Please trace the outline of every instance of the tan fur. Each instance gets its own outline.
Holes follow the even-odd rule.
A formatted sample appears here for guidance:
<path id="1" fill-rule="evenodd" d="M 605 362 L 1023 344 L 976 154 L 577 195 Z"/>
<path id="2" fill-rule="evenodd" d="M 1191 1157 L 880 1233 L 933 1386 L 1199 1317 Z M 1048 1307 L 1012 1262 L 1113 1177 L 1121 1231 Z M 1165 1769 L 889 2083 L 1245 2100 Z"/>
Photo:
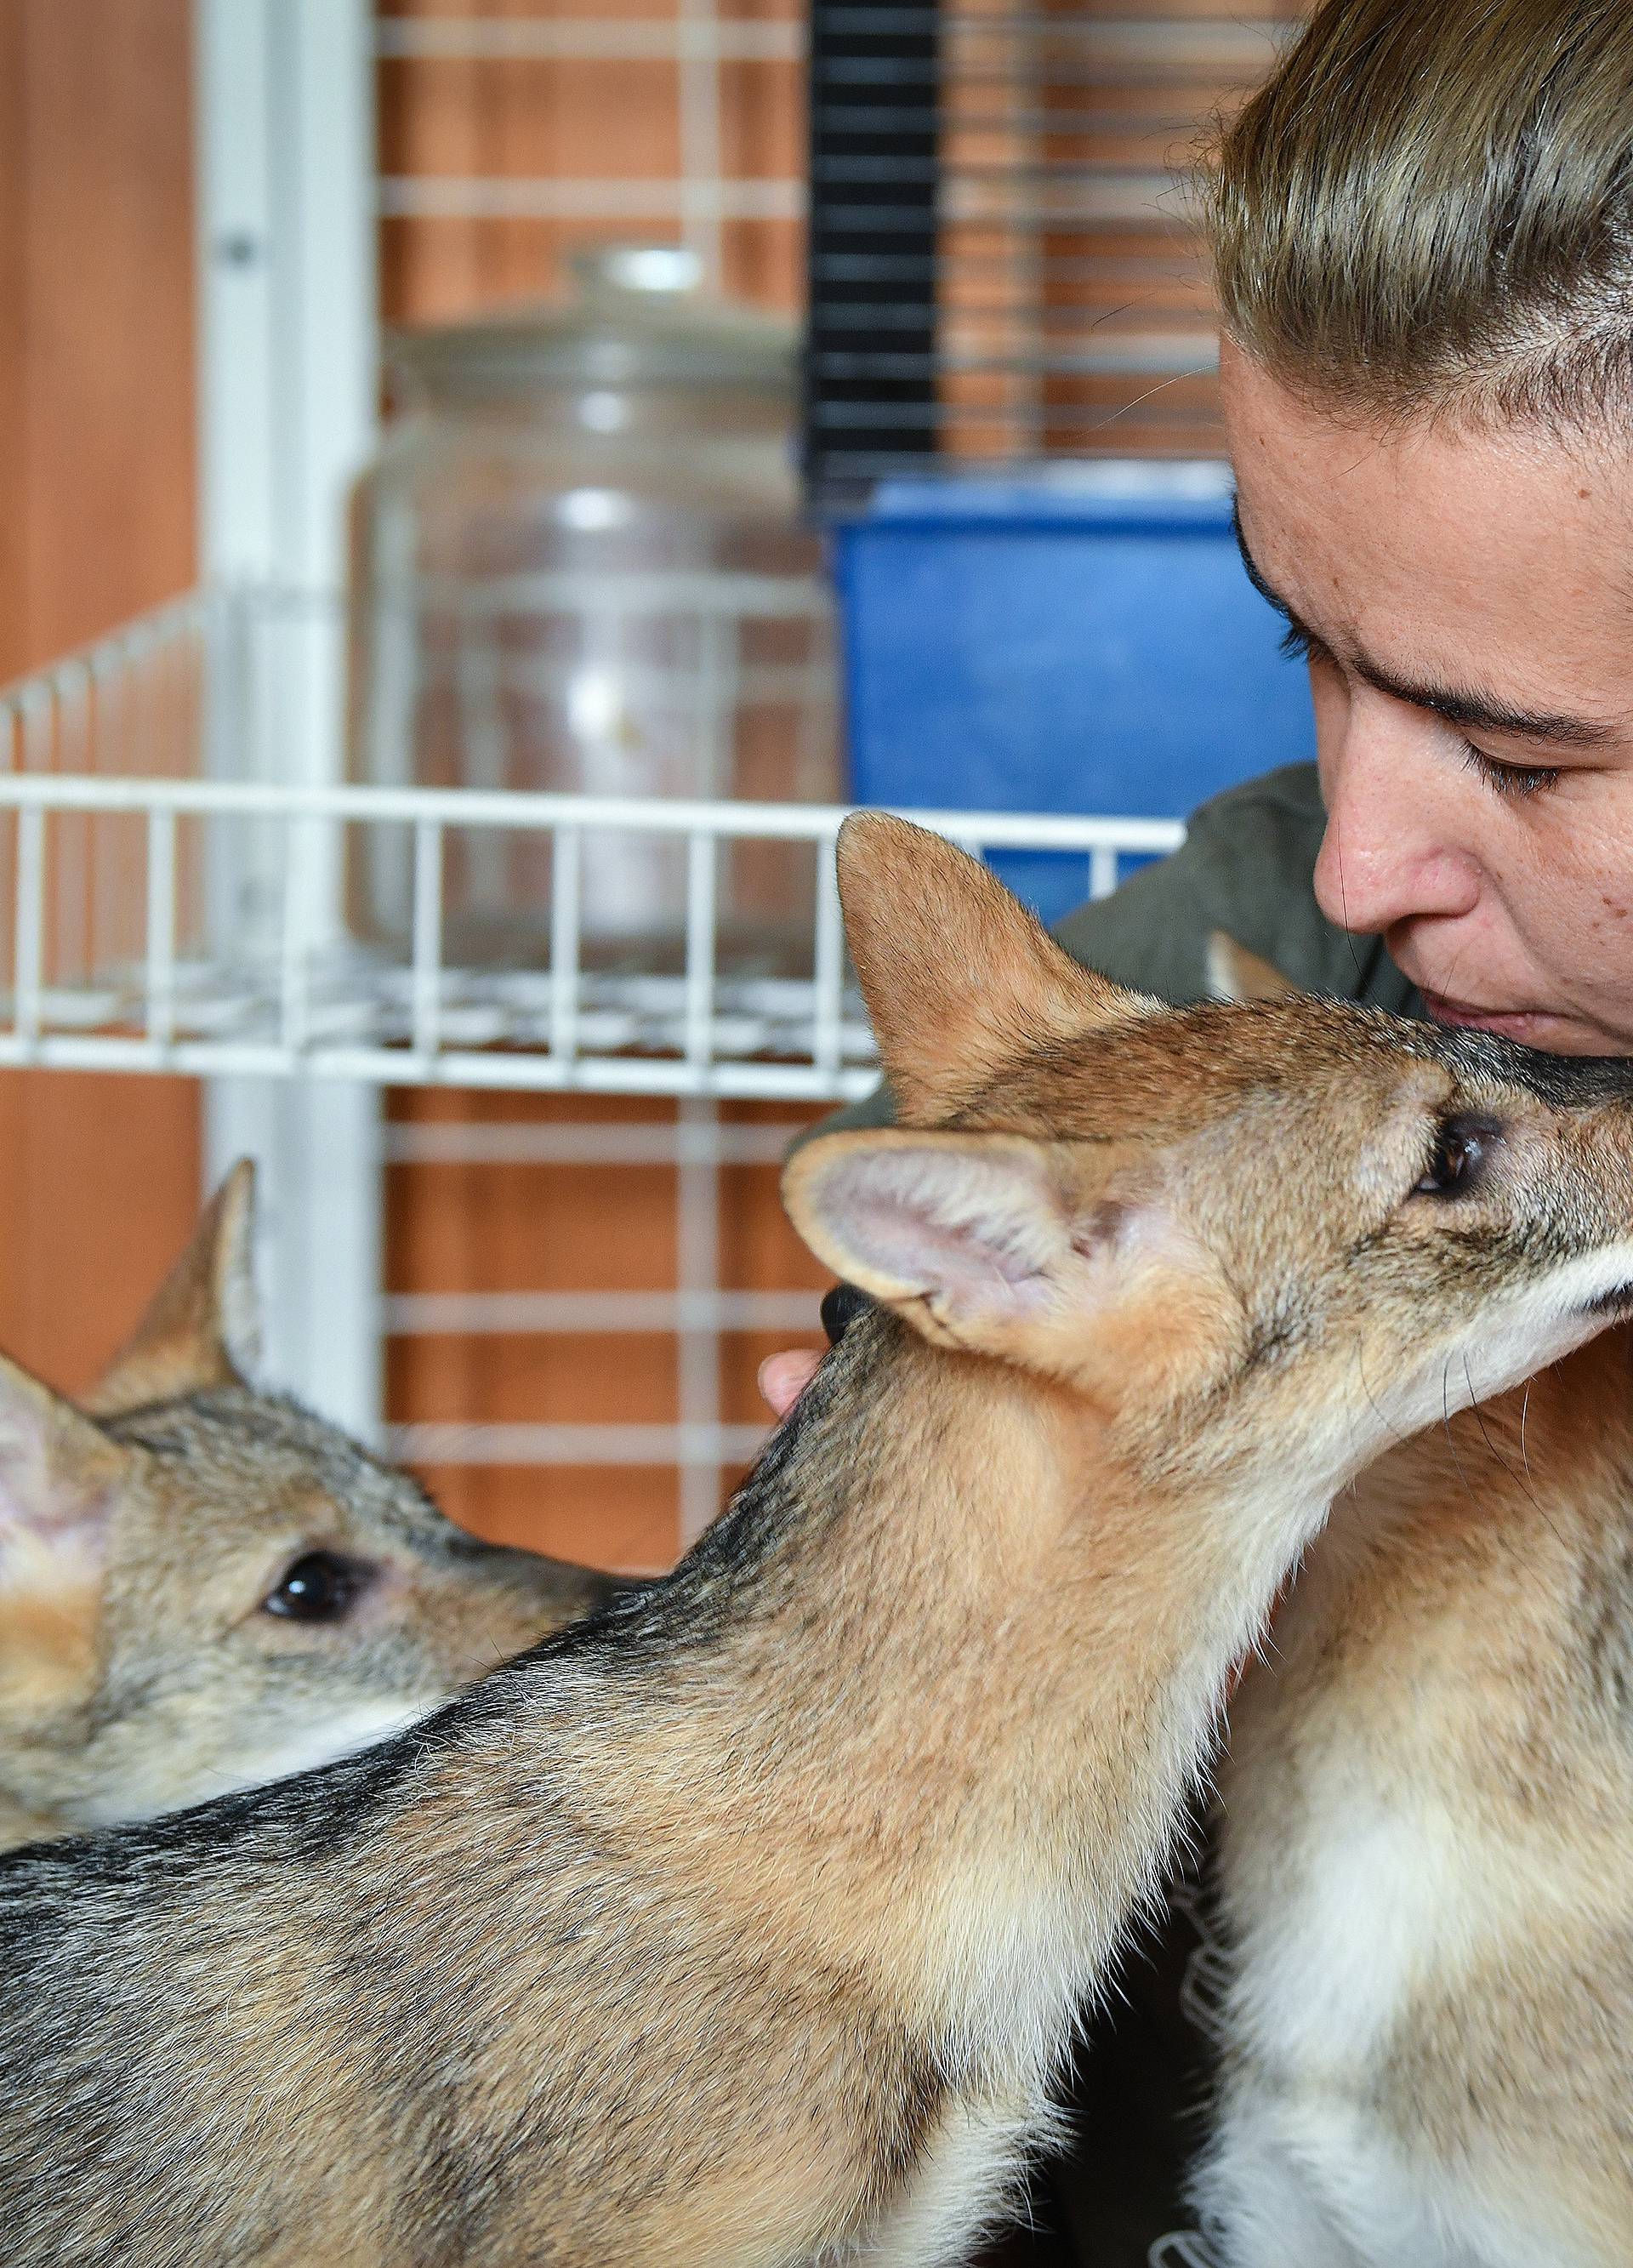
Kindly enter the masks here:
<path id="1" fill-rule="evenodd" d="M 1633 2256 L 1633 1343 L 1620 1330 L 1510 1395 L 1393 1454 L 1359 1484 L 1341 1531 L 1318 1551 L 1278 1624 L 1274 1662 L 1254 1670 L 1233 1712 L 1221 1862 L 1226 1914 L 1239 1949 L 1221 2132 L 1203 2191 L 1233 2231 L 1227 2257 L 1255 2268 L 1299 2262 L 1617 2264 Z M 1308 1972 L 1310 2024 L 1288 2022 L 1293 1948 Z M 1320 1889 L 1347 1869 L 1356 1879 L 1353 1905 Z"/>
<path id="2" fill-rule="evenodd" d="M 85 1696 L 94 1690 L 98 1667 L 95 1638 L 100 1601 L 101 1569 L 87 1553 L 76 1572 L 72 1560 L 29 1539 L 17 1539 L 7 1553 L 0 1596 L 0 1723 L 33 1727 L 80 1713 Z M 31 1841 L 61 1830 L 57 1822 L 0 1789 L 0 1848 Z"/>
<path id="3" fill-rule="evenodd" d="M 1633 2256 L 1633 1363 L 1625 1330 L 1389 1458 L 1359 1486 L 1342 1548 L 1321 1549 L 1279 1623 L 1275 1662 L 1253 1673 L 1236 1707 L 1225 1793 L 1225 1904 L 1241 1952 L 1223 2128 L 1206 2193 L 1235 2231 L 1228 2258 L 1264 2268 L 1284 2260 L 1619 2264 Z M 1313 2031 L 1284 2021 L 1289 1947 L 1297 1936 L 1309 1962 Z M 1352 1911 L 1317 1889 L 1346 1866 L 1357 1876 Z M 1373 1933 L 1387 1913 L 1398 1950 L 1384 1958 Z M 1349 1984 L 1349 1964 L 1368 1965 L 1368 1985 Z"/>
<path id="4" fill-rule="evenodd" d="M 1467 1399 L 1465 1360 L 1498 1385 L 1590 1336 L 1633 1270 L 1633 1108 L 1601 1080 L 1538 1089 L 1527 1058 L 1328 1004 L 1163 1011 L 1075 974 L 1026 915 L 945 845 L 875 818 L 842 837 L 842 894 L 863 987 L 920 1128 L 813 1143 L 789 1169 L 789 1204 L 813 1247 L 883 1302 L 848 1331 L 734 1504 L 666 1580 L 491 1676 L 435 1719 L 330 1770 L 121 1834 L 19 1855 L 0 1868 L 0 2216 L 15 2268 L 167 2268 L 344 2259 L 350 2268 L 920 2267 L 960 2257 L 1041 2136 L 1069 2036 L 1207 1748 L 1229 1669 L 1339 1490 L 1390 1438 Z M 1451 1206 L 1418 1193 L 1449 1114 L 1474 1106 L 1512 1130 L 1489 1188 Z"/>
<path id="5" fill-rule="evenodd" d="M 1360 1479 L 1278 1618 L 1274 1646 L 1235 1701 L 1222 1793 L 1221 1892 L 1237 1955 L 1219 2129 L 1198 2185 L 1233 2268 L 1615 2268 L 1633 2258 L 1633 1338 L 1624 1328 L 1389 1453 Z"/>
<path id="6" fill-rule="evenodd" d="M 215 1388 L 245 1384 L 256 1367 L 261 1347 L 254 1276 L 254 1168 L 252 1160 L 241 1159 L 235 1164 L 210 1201 L 189 1244 L 86 1403 L 89 1411 L 105 1414 L 176 1399 Z"/>
<path id="7" fill-rule="evenodd" d="M 869 886 L 851 890 L 845 904 L 846 934 L 857 968 L 876 974 L 867 989 L 869 1011 L 903 1125 L 941 1123 L 994 1076 L 1055 1039 L 1069 1042 L 1091 1024 L 1115 1024 L 1156 1005 L 1075 965 L 1036 924 L 1022 929 L 1004 917 L 1004 888 L 984 866 L 954 895 L 926 886 L 926 859 L 962 856 L 947 845 L 928 854 L 904 828 L 898 836 L 881 825 L 869 841 Z M 935 964 L 938 980 L 932 1013 L 910 987 L 887 981 L 892 960 L 910 969 Z"/>
<path id="8" fill-rule="evenodd" d="M 100 1570 L 88 1556 L 76 1580 L 55 1556 L 31 1540 L 15 1546 L 4 1594 L 0 1598 L 0 1719 L 9 1715 L 26 1721 L 51 1712 L 87 1690 L 96 1673 L 95 1632 L 100 1601 Z"/>
<path id="9" fill-rule="evenodd" d="M 177 1808 L 257 1779 L 313 1765 L 423 1715 L 484 1671 L 614 1594 L 609 1580 L 541 1557 L 485 1546 L 445 1521 L 420 1489 L 305 1410 L 246 1382 L 258 1343 L 252 1267 L 254 1174 L 245 1160 L 218 1190 L 188 1249 L 92 1399 L 94 1418 L 0 1357 L 0 1846 Z M 278 1619 L 265 1605 L 291 1566 L 319 1550 L 367 1572 L 354 1607 L 333 1624 Z"/>

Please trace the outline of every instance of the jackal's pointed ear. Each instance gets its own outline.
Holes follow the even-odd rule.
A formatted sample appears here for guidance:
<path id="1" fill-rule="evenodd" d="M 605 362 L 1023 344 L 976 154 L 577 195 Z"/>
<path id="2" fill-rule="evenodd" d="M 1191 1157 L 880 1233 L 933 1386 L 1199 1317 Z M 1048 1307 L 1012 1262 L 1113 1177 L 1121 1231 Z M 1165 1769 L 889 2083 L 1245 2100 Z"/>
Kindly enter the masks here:
<path id="1" fill-rule="evenodd" d="M 93 1678 L 109 1520 L 134 1463 L 134 1454 L 114 1441 L 78 1410 L 16 1364 L 0 1356 L 0 1742 L 8 1724 L 74 1701 Z"/>
<path id="2" fill-rule="evenodd" d="M 860 813 L 845 821 L 837 843 L 838 878 L 848 941 L 901 1122 L 923 1124 L 942 1120 L 1007 1064 L 1036 1046 L 1066 1040 L 1143 1015 L 1151 1004 L 1078 966 L 986 867 L 939 836 L 880 813 Z"/>
<path id="3" fill-rule="evenodd" d="M 255 1170 L 252 1160 L 239 1159 L 207 1205 L 191 1241 L 86 1403 L 87 1409 L 106 1415 L 246 1380 L 255 1369 L 260 1352 L 259 1308 L 254 1278 Z"/>
<path id="4" fill-rule="evenodd" d="M 1204 1271 L 1204 1257 L 1145 1177 L 1145 1160 L 1113 1145 L 1049 1145 L 1011 1135 L 880 1130 L 818 1137 L 793 1156 L 783 1173 L 783 1196 L 793 1225 L 814 1253 L 838 1274 L 894 1308 L 931 1340 L 1069 1368 L 1085 1317 L 1107 1314 L 1161 1280 Z"/>
<path id="5" fill-rule="evenodd" d="M 1210 995 L 1215 999 L 1238 1003 L 1279 1000 L 1298 997 L 1299 989 L 1269 961 L 1245 946 L 1225 931 L 1211 932 L 1206 951 Z"/>
<path id="6" fill-rule="evenodd" d="M 0 1355 L 0 1550 L 7 1538 L 26 1531 L 42 1536 L 95 1527 L 105 1519 L 113 1495 L 129 1471 L 134 1453 L 114 1440 L 77 1407 L 9 1358 Z"/>

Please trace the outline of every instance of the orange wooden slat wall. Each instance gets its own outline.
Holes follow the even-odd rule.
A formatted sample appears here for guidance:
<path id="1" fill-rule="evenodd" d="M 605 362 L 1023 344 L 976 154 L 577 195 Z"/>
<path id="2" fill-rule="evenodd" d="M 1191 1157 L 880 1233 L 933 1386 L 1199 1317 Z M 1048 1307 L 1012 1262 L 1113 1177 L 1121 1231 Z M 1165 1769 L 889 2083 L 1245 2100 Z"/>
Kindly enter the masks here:
<path id="1" fill-rule="evenodd" d="M 9 680 L 191 584 L 195 559 L 194 284 L 189 0 L 0 0 L 0 677 Z M 50 1072 L 0 1072 L 0 1179 L 6 1191 L 5 1233 L 0 1239 L 0 1346 L 69 1388 L 91 1381 L 160 1278 L 196 1213 L 200 1166 L 197 1088 L 192 1081 Z"/>
<path id="2" fill-rule="evenodd" d="M 388 1288 L 392 1292 L 662 1291 L 676 1283 L 676 1175 L 666 1166 L 467 1165 L 402 1161 L 387 1170 L 386 1228 Z M 671 1425 L 678 1416 L 674 1342 L 667 1334 L 437 1334 L 394 1336 L 387 1348 L 386 1402 L 394 1423 Z M 427 1468 L 423 1476 L 450 1514 L 482 1535 L 625 1570 L 652 1570 L 674 1558 L 679 1541 L 676 1477 L 668 1469 L 482 1466 Z M 758 1362 L 783 1344 L 820 1343 L 815 1308 L 828 1278 L 792 1233 L 780 1206 L 775 1164 L 725 1167 L 720 1177 L 720 1282 L 732 1292 L 810 1290 L 810 1331 L 728 1332 L 721 1344 L 721 1410 L 726 1424 L 755 1425 L 767 1419 L 754 1381 Z M 403 1090 L 390 1097 L 389 1115 L 398 1124 L 673 1122 L 673 1104 L 598 1096 L 561 1097 Z M 791 1105 L 723 1105 L 727 1123 L 807 1123 L 813 1113 Z"/>
<path id="3" fill-rule="evenodd" d="M 489 57 L 390 58 L 379 75 L 380 168 L 386 176 L 670 180 L 682 173 L 676 62 L 658 56 L 617 60 Z M 566 254 L 587 239 L 611 236 L 662 241 L 679 235 L 675 221 L 412 217 L 388 218 L 381 233 L 383 300 L 388 320 L 414 322 L 449 320 L 561 289 Z M 791 58 L 727 60 L 718 67 L 721 160 L 727 178 L 798 181 L 804 172 L 803 71 Z M 802 297 L 803 227 L 788 218 L 734 219 L 723 227 L 724 284 L 732 294 L 792 311 Z M 675 20 L 677 0 L 637 0 L 637 4 L 550 6 L 535 0 L 382 0 L 381 17 L 545 21 L 557 16 L 658 23 Z M 799 0 L 732 0 L 719 11 L 735 19 L 797 25 L 804 14 Z"/>

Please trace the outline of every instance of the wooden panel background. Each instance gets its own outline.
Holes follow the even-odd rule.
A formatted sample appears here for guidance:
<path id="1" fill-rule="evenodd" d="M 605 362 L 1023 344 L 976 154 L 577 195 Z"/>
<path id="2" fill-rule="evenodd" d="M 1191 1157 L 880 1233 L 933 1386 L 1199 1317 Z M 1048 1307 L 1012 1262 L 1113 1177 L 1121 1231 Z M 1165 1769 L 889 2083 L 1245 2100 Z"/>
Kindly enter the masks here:
<path id="1" fill-rule="evenodd" d="M 684 165 L 676 63 L 664 59 L 429 58 L 415 55 L 384 61 L 379 77 L 380 170 L 386 178 L 570 180 L 583 184 L 680 180 Z M 554 220 L 454 217 L 387 218 L 381 232 L 383 301 L 387 320 L 415 322 L 451 319 L 561 287 L 566 252 L 591 239 L 675 241 L 679 224 L 656 213 L 645 218 Z M 791 59 L 725 60 L 717 70 L 721 166 L 727 180 L 784 181 L 796 202 L 804 167 L 803 72 Z M 729 220 L 722 230 L 722 282 L 730 293 L 793 311 L 802 294 L 803 227 L 792 218 Z M 568 17 L 582 22 L 673 24 L 677 0 L 584 0 L 556 7 L 546 0 L 381 0 L 382 18 L 530 24 Z M 718 13 L 738 23 L 791 28 L 804 20 L 800 0 L 720 0 Z"/>
<path id="2" fill-rule="evenodd" d="M 0 676 L 9 680 L 189 585 L 195 574 L 195 361 L 189 0 L 0 0 Z M 89 1383 L 161 1276 L 196 1213 L 200 1163 L 196 1086 L 180 1079 L 0 1072 L 0 1181 L 6 1190 L 6 1234 L 0 1241 L 0 1347 L 69 1388 Z"/>
<path id="3" fill-rule="evenodd" d="M 391 1292 L 664 1291 L 675 1284 L 676 1177 L 673 1167 L 399 1162 L 389 1168 L 386 1231 Z M 387 1405 L 395 1422 L 672 1425 L 678 1416 L 674 1342 L 667 1334 L 438 1334 L 393 1338 L 387 1349 Z M 675 1476 L 667 1468 L 426 1467 L 423 1476 L 450 1514 L 484 1535 L 620 1568 L 655 1568 L 673 1558 L 679 1541 Z M 720 1281 L 734 1292 L 810 1290 L 812 1326 L 803 1343 L 820 1344 L 815 1303 L 829 1278 L 798 1241 L 781 1211 L 775 1166 L 728 1166 L 721 1174 Z M 602 1097 L 555 1098 L 406 1091 L 391 1099 L 394 1119 L 419 1123 L 628 1123 L 673 1119 L 671 1104 Z M 753 1425 L 765 1418 L 754 1379 L 761 1359 L 802 1335 L 729 1332 L 721 1349 L 721 1410 L 727 1424 Z M 726 1123 L 798 1123 L 812 1116 L 784 1106 L 723 1105 Z"/>

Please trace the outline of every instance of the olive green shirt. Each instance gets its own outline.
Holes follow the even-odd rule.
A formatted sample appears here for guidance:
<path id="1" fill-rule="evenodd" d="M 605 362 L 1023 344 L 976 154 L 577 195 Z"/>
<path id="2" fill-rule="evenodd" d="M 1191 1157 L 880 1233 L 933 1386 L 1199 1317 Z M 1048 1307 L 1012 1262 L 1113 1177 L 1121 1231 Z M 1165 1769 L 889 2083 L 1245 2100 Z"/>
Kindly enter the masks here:
<path id="1" fill-rule="evenodd" d="M 1399 1012 L 1422 1012 L 1413 989 L 1390 961 L 1379 939 L 1357 936 L 1329 923 L 1316 902 L 1313 879 L 1326 820 L 1313 764 L 1283 769 L 1221 793 L 1193 815 L 1185 842 L 1173 855 L 1136 873 L 1111 896 L 1082 907 L 1057 925 L 1056 933 L 1074 958 L 1119 982 L 1179 1005 L 1207 996 L 1206 946 L 1211 932 L 1224 931 L 1304 989 Z"/>
<path id="2" fill-rule="evenodd" d="M 1325 824 L 1316 768 L 1311 764 L 1284 768 L 1221 793 L 1193 814 L 1185 841 L 1173 854 L 1136 873 L 1110 896 L 1085 905 L 1057 924 L 1054 932 L 1075 959 L 1120 983 L 1180 1005 L 1207 996 L 1207 942 L 1213 931 L 1224 931 L 1303 989 L 1413 1015 L 1423 1012 L 1419 996 L 1390 960 L 1379 939 L 1352 934 L 1329 923 L 1316 902 L 1313 877 Z M 823 1123 L 828 1127 L 886 1123 L 894 1113 L 884 1086 Z"/>

